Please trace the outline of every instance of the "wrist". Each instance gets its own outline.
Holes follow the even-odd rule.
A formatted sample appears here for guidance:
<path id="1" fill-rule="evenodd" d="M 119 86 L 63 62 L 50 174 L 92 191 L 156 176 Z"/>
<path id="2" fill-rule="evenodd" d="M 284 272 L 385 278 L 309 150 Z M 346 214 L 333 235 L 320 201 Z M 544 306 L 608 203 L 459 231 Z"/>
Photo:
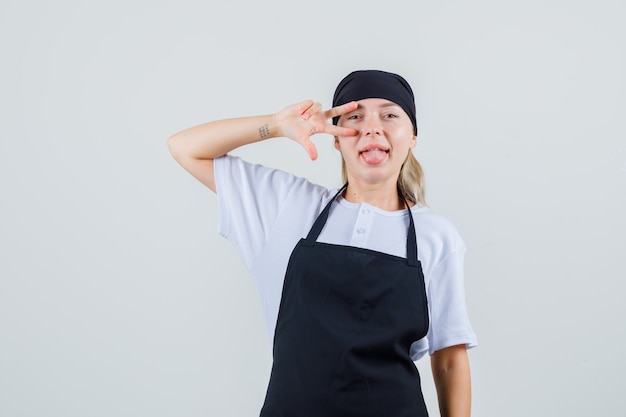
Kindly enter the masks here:
<path id="1" fill-rule="evenodd" d="M 265 121 L 265 125 L 269 131 L 269 137 L 275 138 L 276 137 L 285 137 L 285 134 L 281 120 L 280 113 L 275 113 L 267 116 Z"/>
<path id="2" fill-rule="evenodd" d="M 257 129 L 257 132 L 259 140 L 263 140 L 282 136 L 283 132 L 282 128 L 278 119 L 278 114 L 272 114 L 270 115 L 262 116 L 259 121 L 260 122 Z"/>

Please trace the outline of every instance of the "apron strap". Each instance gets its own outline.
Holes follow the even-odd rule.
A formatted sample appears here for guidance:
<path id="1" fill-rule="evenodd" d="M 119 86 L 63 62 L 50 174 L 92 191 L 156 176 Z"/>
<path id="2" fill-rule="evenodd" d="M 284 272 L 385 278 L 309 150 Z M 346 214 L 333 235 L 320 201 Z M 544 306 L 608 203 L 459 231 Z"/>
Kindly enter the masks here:
<path id="1" fill-rule="evenodd" d="M 311 245 L 315 243 L 321 232 L 327 220 L 332 203 L 336 199 L 338 195 L 346 189 L 348 184 L 347 183 L 342 186 L 329 202 L 320 214 L 313 225 L 308 234 L 306 238 L 307 244 Z"/>
<path id="2" fill-rule="evenodd" d="M 406 199 L 399 188 L 398 192 L 404 202 L 407 209 L 407 213 L 409 218 L 409 224 L 407 238 L 407 264 L 411 266 L 415 266 L 419 265 L 418 256 L 418 251 L 416 239 L 415 225 L 410 207 Z M 332 203 L 337 197 L 341 193 L 347 188 L 348 183 L 344 184 L 327 204 L 316 220 L 305 239 L 305 244 L 311 246 L 316 242 L 327 220 Z"/>
<path id="3" fill-rule="evenodd" d="M 413 266 L 419 266 L 418 255 L 418 249 L 417 245 L 415 227 L 413 217 L 409 204 L 404 196 L 400 193 L 404 201 L 405 205 L 407 209 L 407 214 L 410 222 L 407 235 L 407 261 L 408 265 Z"/>

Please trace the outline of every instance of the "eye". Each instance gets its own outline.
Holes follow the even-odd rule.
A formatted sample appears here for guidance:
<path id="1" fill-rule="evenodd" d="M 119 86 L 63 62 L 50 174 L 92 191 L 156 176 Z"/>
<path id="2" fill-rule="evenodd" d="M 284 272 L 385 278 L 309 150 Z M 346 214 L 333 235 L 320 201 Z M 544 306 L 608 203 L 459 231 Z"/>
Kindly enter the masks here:
<path id="1" fill-rule="evenodd" d="M 393 113 L 388 113 L 383 116 L 386 118 L 398 118 L 399 116 L 397 114 Z"/>
<path id="2" fill-rule="evenodd" d="M 357 114 L 351 114 L 347 116 L 347 120 L 356 120 L 360 118 L 361 117 Z"/>

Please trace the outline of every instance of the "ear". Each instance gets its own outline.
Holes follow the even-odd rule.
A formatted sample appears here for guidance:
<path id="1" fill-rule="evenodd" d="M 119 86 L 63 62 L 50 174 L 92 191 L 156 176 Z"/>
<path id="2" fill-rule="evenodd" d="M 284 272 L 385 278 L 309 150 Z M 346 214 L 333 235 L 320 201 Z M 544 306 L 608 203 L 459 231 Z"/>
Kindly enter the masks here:
<path id="1" fill-rule="evenodd" d="M 335 150 L 336 148 L 339 152 L 340 150 L 339 141 L 337 136 L 335 136 L 334 144 Z"/>
<path id="2" fill-rule="evenodd" d="M 412 135 L 412 137 L 410 143 L 410 147 L 411 149 L 415 147 L 417 143 L 417 139 L 416 135 Z"/>

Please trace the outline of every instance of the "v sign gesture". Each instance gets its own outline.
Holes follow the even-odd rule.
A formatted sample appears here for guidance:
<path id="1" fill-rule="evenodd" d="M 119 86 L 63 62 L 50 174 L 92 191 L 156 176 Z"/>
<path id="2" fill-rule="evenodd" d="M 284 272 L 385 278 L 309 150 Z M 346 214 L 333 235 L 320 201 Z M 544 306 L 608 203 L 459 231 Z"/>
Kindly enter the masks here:
<path id="1" fill-rule="evenodd" d="M 328 121 L 334 117 L 339 116 L 351 112 L 357 108 L 357 102 L 352 102 L 323 111 L 321 103 L 307 100 L 300 103 L 294 104 L 287 107 L 282 110 L 276 115 L 277 121 L 277 125 L 281 127 L 280 135 L 294 140 L 303 146 L 312 160 L 316 160 L 318 156 L 317 150 L 310 138 L 313 134 L 324 133 L 336 136 L 354 136 L 358 134 L 357 130 L 350 128 L 344 128 L 336 126 Z"/>
<path id="2" fill-rule="evenodd" d="M 191 174 L 210 189 L 216 192 L 213 169 L 213 160 L 241 146 L 276 137 L 287 137 L 294 140 L 303 146 L 312 160 L 318 159 L 317 149 L 309 137 L 318 133 L 326 133 L 331 135 L 354 136 L 358 133 L 355 129 L 337 127 L 328 121 L 333 118 L 357 109 L 355 101 L 323 111 L 320 103 L 308 100 L 287 107 L 276 114 L 219 120 L 207 123 L 184 130 L 173 135 L 168 140 L 168 146 L 175 159 Z"/>

